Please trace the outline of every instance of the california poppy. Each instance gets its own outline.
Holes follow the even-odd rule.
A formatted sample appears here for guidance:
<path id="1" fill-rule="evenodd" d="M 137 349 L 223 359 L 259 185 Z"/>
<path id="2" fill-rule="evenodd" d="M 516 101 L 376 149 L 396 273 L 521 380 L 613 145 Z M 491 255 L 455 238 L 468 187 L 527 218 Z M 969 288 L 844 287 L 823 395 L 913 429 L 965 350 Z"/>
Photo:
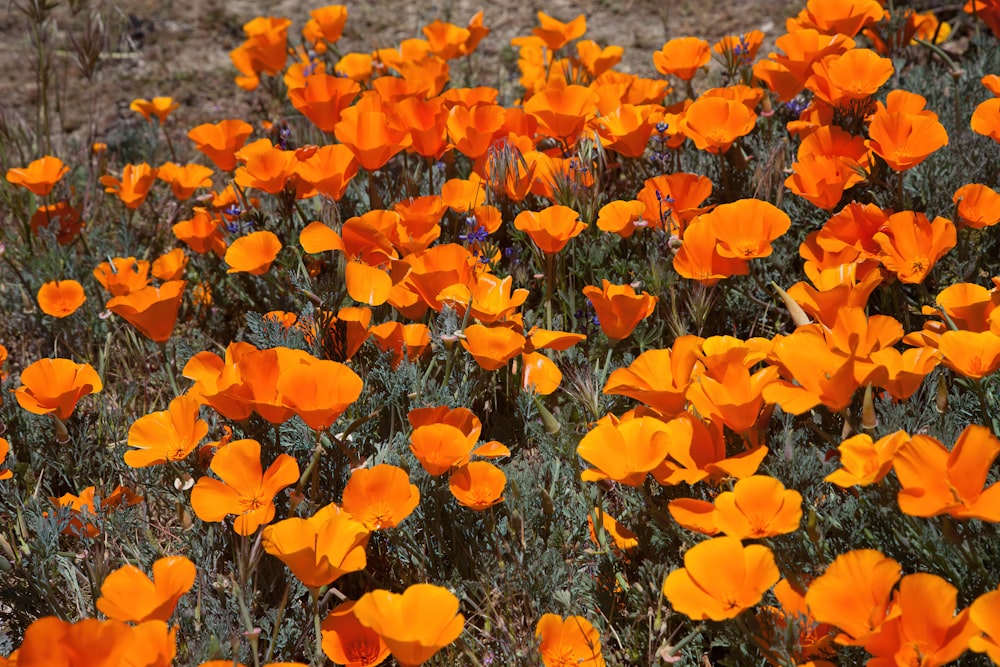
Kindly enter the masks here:
<path id="1" fill-rule="evenodd" d="M 744 547 L 738 538 L 725 536 L 704 541 L 687 550 L 684 555 L 685 567 L 673 570 L 665 579 L 662 590 L 675 611 L 682 613 L 695 620 L 711 619 L 717 621 L 733 618 L 760 601 L 766 591 L 781 578 L 772 553 L 768 547 L 755 544 Z"/>
<path id="2" fill-rule="evenodd" d="M 114 297 L 107 302 L 106 307 L 123 318 L 138 329 L 143 335 L 158 343 L 164 343 L 169 339 L 173 331 L 186 283 L 183 279 L 164 283 L 159 287 L 148 286 L 121 296 Z"/>
<path id="3" fill-rule="evenodd" d="M 210 251 L 220 256 L 226 251 L 226 243 L 222 234 L 222 221 L 220 215 L 211 213 L 203 207 L 195 207 L 191 218 L 177 222 L 173 225 L 172 230 L 175 236 L 195 252 L 202 254 Z"/>
<path id="4" fill-rule="evenodd" d="M 506 475 L 497 466 L 485 461 L 472 461 L 453 471 L 449 477 L 449 488 L 459 504 L 477 511 L 481 511 L 503 501 L 502 495 L 506 480 Z"/>
<path id="5" fill-rule="evenodd" d="M 58 318 L 64 318 L 74 313 L 86 300 L 82 285 L 74 280 L 57 280 L 42 284 L 37 296 L 39 306 L 43 313 Z"/>
<path id="6" fill-rule="evenodd" d="M 701 207 L 702 203 L 712 194 L 713 185 L 712 180 L 705 176 L 686 172 L 677 172 L 650 178 L 645 181 L 636 198 L 646 206 L 642 217 L 653 228 L 662 229 L 673 235 L 682 236 L 689 223 L 697 216 L 708 211 L 713 207 Z"/>
<path id="7" fill-rule="evenodd" d="M 101 596 L 96 602 L 96 607 L 109 618 L 121 621 L 140 623 L 150 620 L 169 621 L 178 601 L 193 585 L 196 574 L 195 564 L 183 556 L 171 556 L 157 559 L 152 566 L 152 579 L 137 567 L 127 564 L 110 573 L 101 584 Z"/>
<path id="8" fill-rule="evenodd" d="M 4 464 L 10 451 L 10 446 L 7 439 L 0 437 L 0 467 Z M 0 469 L 0 480 L 10 479 L 13 475 L 12 471 L 8 469 Z"/>
<path id="9" fill-rule="evenodd" d="M 24 187 L 39 196 L 44 197 L 51 193 L 55 186 L 69 170 L 58 157 L 50 156 L 45 156 L 37 160 L 32 161 L 26 168 L 9 168 L 6 174 L 6 178 L 10 183 Z"/>
<path id="10" fill-rule="evenodd" d="M 285 150 L 273 145 L 269 139 L 264 138 L 243 146 L 234 156 L 244 164 L 235 170 L 234 179 L 241 188 L 254 188 L 272 194 L 278 194 L 284 189 L 295 171 L 298 161 L 295 151 Z"/>
<path id="11" fill-rule="evenodd" d="M 829 565 L 824 574 L 813 581 L 806 594 L 806 602 L 813 616 L 817 621 L 834 625 L 843 632 L 836 637 L 837 643 L 845 645 L 859 645 L 876 635 L 882 628 L 890 611 L 891 593 L 901 574 L 901 568 L 898 562 L 873 549 L 851 551 L 840 555 Z"/>
<path id="12" fill-rule="evenodd" d="M 994 97 L 979 104 L 974 111 L 971 117 L 970 125 L 973 131 L 981 135 L 987 136 L 997 142 L 1000 142 L 1000 97 Z"/>
<path id="13" fill-rule="evenodd" d="M 589 119 L 594 116 L 597 110 L 598 94 L 592 90 L 583 86 L 573 84 L 560 88 L 548 88 L 530 97 L 524 104 L 524 111 L 538 120 L 538 132 L 547 136 L 562 140 L 568 144 L 573 144 Z"/>
<path id="14" fill-rule="evenodd" d="M 141 289 L 149 284 L 149 277 L 150 263 L 146 260 L 137 260 L 133 257 L 127 258 L 112 258 L 108 261 L 103 262 L 95 268 L 93 274 L 100 284 L 114 296 L 120 296 Z"/>
<path id="15" fill-rule="evenodd" d="M 610 339 L 620 340 L 628 337 L 640 321 L 651 315 L 659 299 L 645 292 L 637 296 L 631 285 L 613 285 L 604 279 L 600 289 L 594 286 L 583 287 L 583 293 L 590 301 L 597 315 L 601 328 Z"/>
<path id="16" fill-rule="evenodd" d="M 922 212 L 902 211 L 890 215 L 881 229 L 873 235 L 872 239 L 883 252 L 878 258 L 888 270 L 895 272 L 901 283 L 917 284 L 922 282 L 938 259 L 956 245 L 956 228 L 952 221 L 939 216 L 930 222 Z"/>
<path id="17" fill-rule="evenodd" d="M 701 67 L 706 66 L 711 58 L 710 44 L 706 41 L 696 37 L 680 37 L 666 42 L 660 50 L 653 53 L 653 62 L 656 70 L 665 75 L 673 75 L 685 81 L 690 81 Z"/>
<path id="18" fill-rule="evenodd" d="M 974 379 L 981 379 L 996 372 L 1000 367 L 1000 336 L 990 331 L 952 331 L 948 330 L 941 335 L 938 345 L 938 349 L 942 356 L 942 362 L 959 375 Z"/>
<path id="19" fill-rule="evenodd" d="M 299 478 L 299 467 L 295 459 L 287 454 L 280 454 L 266 471 L 262 471 L 260 456 L 260 444 L 254 440 L 245 439 L 233 441 L 220 448 L 213 457 L 210 468 L 222 481 L 204 475 L 198 480 L 191 492 L 191 503 L 196 515 L 204 521 L 219 522 L 231 514 L 235 514 L 234 531 L 241 535 L 250 535 L 262 525 L 270 522 L 275 513 L 274 496 L 284 488 L 297 482 Z"/>
<path id="20" fill-rule="evenodd" d="M 168 282 L 172 280 L 176 280 L 181 278 L 187 265 L 188 260 L 188 256 L 182 248 L 176 248 L 156 258 L 152 265 L 152 272 L 154 276 L 160 280 Z"/>
<path id="21" fill-rule="evenodd" d="M 465 623 L 464 615 L 458 613 L 459 599 L 445 588 L 429 584 L 413 584 L 403 594 L 395 594 L 385 590 L 377 590 L 367 593 L 355 603 L 354 614 L 363 625 L 372 629 L 380 636 L 402 667 L 415 667 L 424 663 L 442 648 L 456 640 L 463 630 Z"/>
<path id="22" fill-rule="evenodd" d="M 418 488 L 410 482 L 408 474 L 403 469 L 387 464 L 379 464 L 369 468 L 360 468 L 353 471 L 343 492 L 342 507 L 371 531 L 375 531 L 394 527 L 412 513 L 419 503 L 420 497 Z"/>
<path id="23" fill-rule="evenodd" d="M 51 414 L 64 422 L 73 412 L 79 399 L 89 394 L 101 392 L 103 386 L 101 380 L 94 369 L 88 364 L 78 364 L 69 359 L 57 358 L 43 358 L 27 366 L 20 375 L 22 386 L 15 391 L 15 397 L 23 409 L 35 414 Z"/>
<path id="24" fill-rule="evenodd" d="M 47 667 L 52 665 L 106 667 L 118 665 L 141 665 L 145 667 L 170 667 L 176 652 L 176 628 L 169 628 L 164 621 L 150 621 L 134 626 L 114 619 L 104 620 L 89 618 L 74 623 L 50 616 L 35 620 L 25 632 L 17 657 L 17 665 L 24 667 Z"/>
<path id="25" fill-rule="evenodd" d="M 211 178 L 214 172 L 210 167 L 193 163 L 178 165 L 172 162 L 167 162 L 157 168 L 157 177 L 161 180 L 170 184 L 172 192 L 177 199 L 181 201 L 189 199 L 197 189 L 211 187 L 212 183 Z"/>
<path id="26" fill-rule="evenodd" d="M 793 532 L 799 528 L 802 515 L 802 496 L 793 489 L 786 489 L 778 479 L 764 475 L 755 475 L 738 480 L 732 490 L 724 492 L 716 498 L 713 519 L 716 527 L 724 534 L 741 539 L 755 539 Z"/>
<path id="27" fill-rule="evenodd" d="M 536 625 L 535 636 L 540 642 L 539 649 L 544 667 L 562 667 L 568 665 L 583 667 L 602 667 L 606 664 L 602 654 L 600 634 L 586 618 L 579 616 L 570 616 L 565 619 L 558 615 L 549 613 L 542 616 Z"/>
<path id="28" fill-rule="evenodd" d="M 982 636 L 974 636 L 969 639 L 969 649 L 978 653 L 985 653 L 995 664 L 1000 662 L 1000 610 L 1000 590 L 993 590 L 978 597 L 969 607 L 969 617 L 972 622 L 983 634 Z"/>
<path id="29" fill-rule="evenodd" d="M 52 204 L 41 206 L 32 214 L 28 224 L 36 235 L 44 228 L 55 233 L 55 238 L 59 245 L 66 245 L 73 241 L 80 232 L 85 223 L 81 216 L 80 210 L 67 201 L 59 201 Z"/>
<path id="30" fill-rule="evenodd" d="M 813 64 L 812 75 L 807 81 L 806 86 L 821 100 L 835 107 L 845 107 L 854 104 L 865 104 L 893 74 L 894 67 L 891 59 L 881 57 L 872 49 L 852 48 L 840 54 L 828 55 Z"/>
<path id="31" fill-rule="evenodd" d="M 186 134 L 195 144 L 197 149 L 205 155 L 220 169 L 228 172 L 233 170 L 237 163 L 236 153 L 242 148 L 246 140 L 253 132 L 252 126 L 241 119 L 227 119 L 214 124 L 206 123 L 193 128 Z"/>
<path id="32" fill-rule="evenodd" d="M 680 127 L 686 136 L 692 140 L 699 149 L 714 153 L 725 153 L 737 139 L 750 133 L 756 125 L 756 114 L 741 102 L 720 97 L 710 97 L 702 96 L 688 108 L 680 122 Z"/>
<path id="33" fill-rule="evenodd" d="M 168 410 L 154 412 L 144 416 L 133 422 L 128 432 L 128 446 L 133 448 L 124 453 L 125 463 L 134 469 L 185 459 L 208 433 L 208 423 L 198 417 L 200 403 L 185 394 L 171 400 Z"/>
<path id="34" fill-rule="evenodd" d="M 134 210 L 139 208 L 145 201 L 150 190 L 155 183 L 157 171 L 145 162 L 140 164 L 127 164 L 123 169 L 120 180 L 111 175 L 101 176 L 100 182 L 105 188 L 105 192 L 116 194 L 126 207 Z"/>
<path id="35" fill-rule="evenodd" d="M 948 144 L 948 136 L 942 124 L 934 117 L 919 113 L 910 113 L 902 112 L 890 113 L 880 110 L 873 115 L 869 124 L 869 133 L 870 139 L 866 142 L 873 152 L 881 157 L 895 171 L 905 171 L 923 162 L 931 153 Z"/>
<path id="36" fill-rule="evenodd" d="M 331 133 L 340 119 L 342 111 L 350 105 L 361 90 L 359 84 L 347 78 L 333 76 L 317 72 L 305 77 L 304 86 L 289 89 L 288 96 L 293 105 L 299 111 L 323 132 Z"/>
<path id="37" fill-rule="evenodd" d="M 275 349 L 277 360 L 275 389 L 283 405 L 288 407 L 311 428 L 318 431 L 329 429 L 333 424 L 361 394 L 364 381 L 349 367 L 342 363 L 326 359 L 319 359 L 303 351 L 280 347 Z"/>
<path id="38" fill-rule="evenodd" d="M 262 533 L 262 544 L 266 552 L 279 558 L 306 587 L 316 589 L 331 584 L 344 574 L 364 569 L 366 565 L 366 555 L 365 551 L 369 536 L 367 528 L 335 504 L 329 504 L 319 510 L 312 516 L 306 519 L 294 517 L 266 526 Z"/>
<path id="39" fill-rule="evenodd" d="M 497 370 L 503 367 L 512 359 L 523 351 L 526 341 L 524 336 L 509 328 L 501 326 L 489 327 L 479 324 L 474 324 L 466 327 L 463 333 L 464 337 L 461 341 L 461 345 L 468 351 L 482 368 L 489 371 Z"/>
<path id="40" fill-rule="evenodd" d="M 615 233 L 624 238 L 630 238 L 637 229 L 648 226 L 648 222 L 644 220 L 643 216 L 646 206 L 643 202 L 636 200 L 627 201 L 623 200 L 615 200 L 603 206 L 599 211 L 596 223 L 599 229 L 606 232 Z"/>
<path id="41" fill-rule="evenodd" d="M 601 542 L 598 538 L 595 526 L 595 516 L 599 516 L 602 529 L 605 535 L 610 537 L 614 546 L 618 549 L 625 551 L 639 546 L 639 540 L 635 533 L 630 530 L 615 518 L 600 508 L 596 508 L 588 514 L 588 528 L 591 539 L 597 546 L 601 546 Z"/>
<path id="42" fill-rule="evenodd" d="M 464 434 L 458 427 L 445 423 L 433 423 L 419 426 L 412 432 L 410 448 L 427 472 L 434 476 L 444 474 L 453 468 L 467 463 L 479 432 L 472 436 Z"/>
<path id="43" fill-rule="evenodd" d="M 225 261 L 229 266 L 228 273 L 246 272 L 255 275 L 262 275 L 268 271 L 283 246 L 275 233 L 267 230 L 260 230 L 238 238 L 231 243 L 225 254 Z"/>
<path id="44" fill-rule="evenodd" d="M 390 654 L 389 648 L 375 631 L 361 624 L 354 614 L 355 601 L 351 600 L 338 605 L 328 613 L 321 626 L 322 648 L 327 657 L 335 663 L 349 667 L 367 667 L 377 665 L 384 661 Z"/>
<path id="45" fill-rule="evenodd" d="M 542 252 L 550 254 L 554 254 L 563 249 L 570 239 L 579 235 L 587 227 L 586 223 L 582 222 L 578 213 L 569 207 L 558 205 L 552 205 L 538 212 L 527 210 L 521 212 L 515 217 L 514 224 L 516 228 L 527 233 Z"/>
<path id="46" fill-rule="evenodd" d="M 697 350 L 703 341 L 700 337 L 689 335 L 677 338 L 672 348 L 647 350 L 634 359 L 628 367 L 616 369 L 610 374 L 603 390 L 605 394 L 627 396 L 643 403 L 666 416 L 674 416 L 684 411 L 687 401 L 686 397 L 697 360 Z"/>
<path id="47" fill-rule="evenodd" d="M 615 424 L 609 421 L 601 421 L 583 437 L 577 448 L 578 455 L 597 469 L 583 472 L 584 481 L 608 478 L 629 486 L 639 486 L 644 482 L 649 472 L 661 464 L 668 453 L 673 435 L 672 428 L 668 424 L 653 417 L 640 417 Z"/>
<path id="48" fill-rule="evenodd" d="M 1000 521 L 1000 483 L 984 488 L 990 468 L 1000 451 L 1000 443 L 986 427 L 972 424 L 964 429 L 950 452 L 942 443 L 929 436 L 917 435 L 901 446 L 894 458 L 893 466 L 901 486 L 898 498 L 900 510 L 909 515 L 924 517 L 946 514 L 958 519 L 978 518 L 988 521 Z"/>
<path id="49" fill-rule="evenodd" d="M 412 139 L 406 130 L 398 127 L 390 121 L 388 114 L 380 110 L 362 111 L 357 105 L 344 110 L 334 130 L 337 140 L 347 146 L 353 151 L 358 162 L 365 170 L 374 171 L 382 168 L 393 156 L 412 145 Z"/>
<path id="50" fill-rule="evenodd" d="M 328 144 L 320 147 L 308 157 L 299 161 L 296 167 L 295 173 L 298 178 L 313 187 L 318 193 L 335 200 L 340 200 L 344 195 L 351 180 L 357 173 L 359 166 L 352 151 L 346 146 L 342 144 Z"/>
<path id="51" fill-rule="evenodd" d="M 236 77 L 236 84 L 247 90 L 254 90 L 259 84 L 259 75 L 263 73 L 274 76 L 284 68 L 288 56 L 287 43 L 287 32 L 292 20 L 284 18 L 258 16 L 242 26 L 247 37 L 246 41 L 230 52 L 230 57 L 241 76 Z"/>
<path id="52" fill-rule="evenodd" d="M 772 250 L 770 242 L 787 232 L 791 224 L 790 217 L 771 203 L 756 199 L 743 199 L 730 203 L 722 204 L 699 218 L 704 222 L 708 222 L 718 238 L 717 250 L 720 256 L 745 260 L 770 256 Z"/>
<path id="53" fill-rule="evenodd" d="M 151 122 L 153 117 L 157 118 L 160 124 L 165 123 L 167 117 L 175 110 L 179 107 L 179 103 L 175 102 L 171 97 L 165 97 L 161 96 L 148 100 L 140 98 L 133 100 L 128 108 L 139 113 L 145 118 L 147 122 Z"/>
<path id="54" fill-rule="evenodd" d="M 905 431 L 900 430 L 874 441 L 868 434 L 858 434 L 841 442 L 838 448 L 841 467 L 824 478 L 824 480 L 844 488 L 855 486 L 868 486 L 882 480 L 892 467 L 897 450 L 910 438 Z"/>
<path id="55" fill-rule="evenodd" d="M 953 201 L 956 205 L 958 220 L 955 221 L 967 227 L 978 229 L 992 226 L 1000 222 L 1000 193 L 983 184 L 968 184 L 959 188 L 953 195 Z"/>
<path id="56" fill-rule="evenodd" d="M 745 275 L 749 273 L 749 263 L 741 259 L 723 256 L 719 250 L 720 243 L 714 225 L 702 215 L 693 220 L 684 230 L 681 246 L 673 258 L 673 269 L 683 277 L 695 280 L 706 286 L 713 286 L 720 280 L 736 275 Z"/>

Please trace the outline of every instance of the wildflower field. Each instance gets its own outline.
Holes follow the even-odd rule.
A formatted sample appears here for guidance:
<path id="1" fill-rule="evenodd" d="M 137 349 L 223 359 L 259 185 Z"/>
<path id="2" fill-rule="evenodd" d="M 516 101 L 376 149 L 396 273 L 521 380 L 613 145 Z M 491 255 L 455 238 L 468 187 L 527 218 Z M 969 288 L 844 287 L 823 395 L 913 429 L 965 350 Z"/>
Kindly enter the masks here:
<path id="1" fill-rule="evenodd" d="M 598 667 L 612 665 L 927 667 L 1000 664 L 1000 271 L 1000 2 L 808 0 L 768 34 L 751 26 L 716 41 L 678 34 L 643 57 L 651 76 L 628 73 L 622 46 L 588 39 L 587 17 L 540 11 L 488 68 L 477 66 L 477 51 L 492 38 L 489 7 L 459 24 L 437 19 L 394 47 L 351 51 L 341 45 L 350 8 L 333 4 L 296 16 L 261 16 L 246 23 L 231 54 L 231 90 L 252 101 L 246 114 L 179 123 L 183 105 L 169 90 L 137 90 L 129 109 L 142 131 L 108 136 L 60 132 L 55 58 L 71 58 L 78 83 L 94 86 L 112 54 L 100 6 L 53 0 L 14 0 L 9 14 L 33 47 L 21 64 L 34 85 L 31 106 L 0 113 L 0 652 L 0 667 L 345 665 Z M 63 8 L 78 20 L 79 33 L 56 30 Z"/>

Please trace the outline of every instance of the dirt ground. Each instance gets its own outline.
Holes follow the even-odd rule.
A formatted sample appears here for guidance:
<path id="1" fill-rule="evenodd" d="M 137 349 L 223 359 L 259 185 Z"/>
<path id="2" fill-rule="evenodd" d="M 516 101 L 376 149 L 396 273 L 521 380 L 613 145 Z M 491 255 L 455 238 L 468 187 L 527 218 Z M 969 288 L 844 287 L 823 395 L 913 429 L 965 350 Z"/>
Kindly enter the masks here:
<path id="1" fill-rule="evenodd" d="M 0 121 L 10 123 L 34 119 L 38 87 L 35 80 L 34 54 L 24 7 L 47 2 L 55 5 L 48 42 L 55 79 L 52 86 L 53 128 L 61 138 L 52 148 L 66 159 L 92 139 L 106 140 L 118 132 L 143 125 L 142 118 L 127 108 L 132 99 L 171 96 L 182 104 L 170 122 L 178 134 L 199 123 L 248 114 L 254 97 L 233 84 L 234 71 L 228 53 L 244 40 L 242 24 L 259 15 L 283 16 L 294 20 L 291 36 L 321 2 L 226 0 L 13 0 L 0 15 Z M 347 1 L 349 17 L 339 48 L 344 52 L 396 46 L 403 38 L 422 37 L 421 28 L 437 18 L 464 25 L 476 11 L 485 10 L 484 22 L 493 32 L 481 43 L 475 61 L 484 85 L 495 85 L 505 61 L 511 62 L 510 38 L 531 32 L 538 9 L 564 21 L 583 13 L 587 16 L 587 37 L 603 44 L 613 43 L 626 48 L 620 70 L 655 76 L 650 55 L 668 39 L 693 34 L 709 40 L 760 28 L 771 41 L 783 32 L 784 20 L 804 6 L 804 0 L 731 0 L 725 3 L 697 0 L 607 0 L 485 3 L 468 0 L 417 1 L 409 0 Z M 99 14 L 108 37 L 108 47 L 91 82 L 84 79 L 76 65 L 70 40 L 82 40 L 88 14 Z"/>

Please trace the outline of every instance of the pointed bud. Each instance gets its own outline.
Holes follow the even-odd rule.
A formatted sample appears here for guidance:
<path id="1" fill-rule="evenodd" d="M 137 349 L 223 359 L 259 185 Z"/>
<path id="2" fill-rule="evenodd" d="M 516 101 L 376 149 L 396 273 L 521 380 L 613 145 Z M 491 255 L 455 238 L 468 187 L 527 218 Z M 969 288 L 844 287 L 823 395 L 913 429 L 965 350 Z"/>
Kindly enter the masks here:
<path id="1" fill-rule="evenodd" d="M 948 409 L 948 387 L 946 378 L 943 374 L 939 376 L 936 393 L 936 408 L 939 414 L 945 414 Z"/>
<path id="2" fill-rule="evenodd" d="M 868 385 L 865 390 L 863 401 L 861 421 L 861 425 L 864 430 L 872 431 L 877 427 L 878 423 L 874 405 L 872 386 Z"/>
<path id="3" fill-rule="evenodd" d="M 534 401 L 544 428 L 545 432 L 551 435 L 558 433 L 561 428 L 561 424 L 552 414 L 549 410 L 542 405 L 537 396 L 535 396 Z"/>
<path id="4" fill-rule="evenodd" d="M 800 326 L 811 323 L 811 321 L 808 316 L 798 303 L 784 290 L 774 282 L 770 283 L 777 292 L 789 313 L 791 319 L 796 326 Z"/>

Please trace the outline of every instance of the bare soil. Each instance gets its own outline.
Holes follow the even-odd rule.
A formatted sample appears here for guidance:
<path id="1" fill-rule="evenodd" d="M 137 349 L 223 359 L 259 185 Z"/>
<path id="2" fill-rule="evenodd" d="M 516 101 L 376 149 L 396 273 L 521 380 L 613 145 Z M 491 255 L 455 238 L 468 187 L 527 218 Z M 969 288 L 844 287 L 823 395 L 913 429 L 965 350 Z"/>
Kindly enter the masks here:
<path id="1" fill-rule="evenodd" d="M 236 87 L 229 52 L 244 40 L 242 25 L 258 15 L 284 16 L 294 21 L 291 37 L 308 17 L 308 11 L 323 4 L 287 0 L 266 3 L 247 0 L 128 0 L 115 3 L 98 0 L 47 0 L 55 5 L 46 40 L 54 79 L 49 89 L 55 152 L 66 158 L 93 140 L 112 140 L 123 132 L 136 131 L 145 123 L 127 107 L 133 99 L 169 95 L 182 104 L 169 123 L 179 133 L 199 123 L 250 115 L 257 97 Z M 408 37 L 422 37 L 421 28 L 437 18 L 463 25 L 481 8 L 491 33 L 480 45 L 473 61 L 478 84 L 497 86 L 517 59 L 509 39 L 529 33 L 540 10 L 567 22 L 582 12 L 587 18 L 587 37 L 600 43 L 621 45 L 626 50 L 620 70 L 654 76 L 651 55 L 669 39 L 692 34 L 711 40 L 760 28 L 771 42 L 784 31 L 784 20 L 804 6 L 803 0 L 730 0 L 726 3 L 701 0 L 606 0 L 486 3 L 461 0 L 426 2 L 407 0 L 347 1 L 349 19 L 338 48 L 344 53 L 394 46 Z M 0 110 L 6 123 L 34 125 L 39 91 L 29 22 L 22 8 L 31 3 L 42 3 L 46 0 L 13 0 L 5 11 L 0 8 Z M 108 43 L 95 76 L 87 81 L 77 65 L 71 40 L 81 41 L 90 15 L 100 15 Z"/>

